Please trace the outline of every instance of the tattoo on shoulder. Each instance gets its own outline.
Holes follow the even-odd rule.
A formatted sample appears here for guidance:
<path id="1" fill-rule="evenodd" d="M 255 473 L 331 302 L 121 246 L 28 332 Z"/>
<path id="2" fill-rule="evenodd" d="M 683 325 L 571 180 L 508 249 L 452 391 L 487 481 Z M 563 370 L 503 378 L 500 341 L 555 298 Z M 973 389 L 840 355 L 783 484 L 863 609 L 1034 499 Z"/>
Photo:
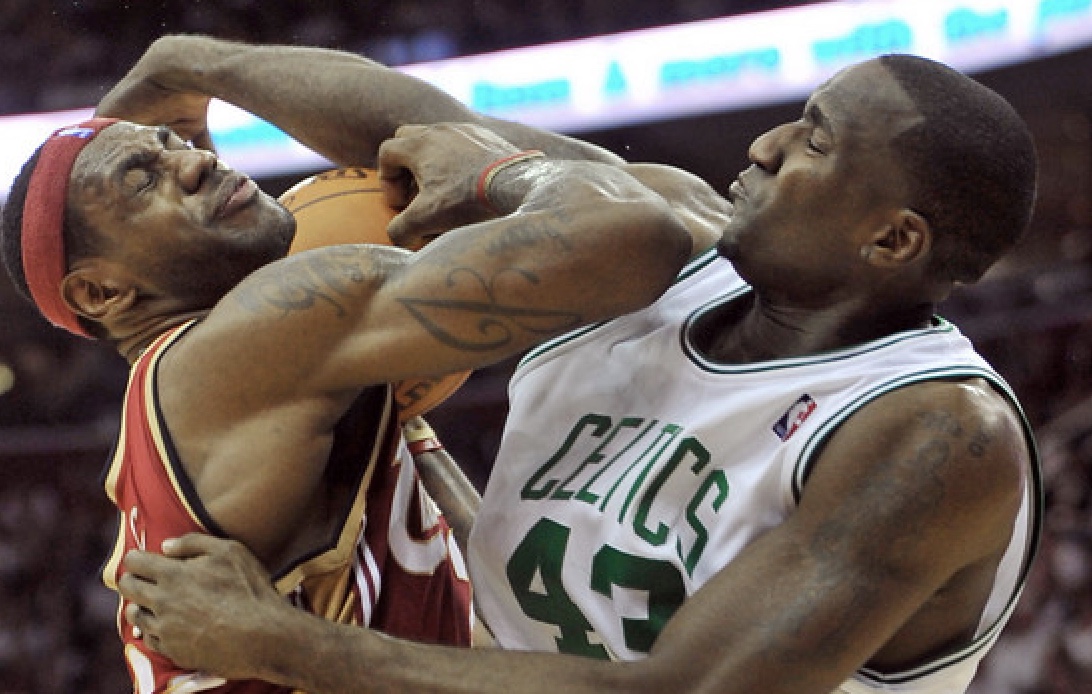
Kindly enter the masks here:
<path id="1" fill-rule="evenodd" d="M 933 411 L 918 413 L 917 419 L 925 428 L 945 435 L 954 441 L 958 440 L 973 457 L 979 458 L 985 455 L 987 448 L 994 438 L 992 434 L 980 425 L 975 432 L 966 437 L 965 443 L 964 440 L 966 432 L 955 416 L 951 412 Z"/>
<path id="2" fill-rule="evenodd" d="M 347 315 L 347 310 L 343 302 L 351 287 L 362 283 L 368 278 L 358 252 L 350 248 L 336 248 L 332 247 L 319 254 L 308 254 L 292 259 L 292 272 L 266 272 L 251 278 L 236 290 L 235 297 L 247 310 L 256 313 L 272 308 L 280 311 L 284 314 L 309 309 L 321 302 L 331 306 L 339 317 Z"/>

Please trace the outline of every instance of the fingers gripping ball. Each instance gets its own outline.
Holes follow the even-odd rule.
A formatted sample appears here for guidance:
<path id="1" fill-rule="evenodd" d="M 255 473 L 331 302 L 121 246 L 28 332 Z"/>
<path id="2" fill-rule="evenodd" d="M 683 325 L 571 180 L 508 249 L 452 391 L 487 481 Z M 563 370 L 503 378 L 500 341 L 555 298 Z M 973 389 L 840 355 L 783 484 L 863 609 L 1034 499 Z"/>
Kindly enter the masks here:
<path id="1" fill-rule="evenodd" d="M 299 182 L 280 197 L 280 202 L 293 213 L 297 222 L 296 236 L 290 249 L 290 254 L 324 246 L 349 243 L 361 243 L 393 245 L 386 232 L 387 225 L 397 212 L 386 204 L 377 173 L 366 168 L 342 168 L 321 173 Z M 450 397 L 471 375 L 469 371 L 435 378 L 409 379 L 396 384 L 394 395 L 402 421 L 426 413 Z"/>

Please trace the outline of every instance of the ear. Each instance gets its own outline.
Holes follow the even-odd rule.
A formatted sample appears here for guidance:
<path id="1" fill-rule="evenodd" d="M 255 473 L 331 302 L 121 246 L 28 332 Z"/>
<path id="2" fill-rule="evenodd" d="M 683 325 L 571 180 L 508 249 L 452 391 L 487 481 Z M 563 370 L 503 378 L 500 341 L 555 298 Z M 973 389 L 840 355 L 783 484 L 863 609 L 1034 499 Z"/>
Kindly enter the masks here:
<path id="1" fill-rule="evenodd" d="M 97 262 L 71 270 L 62 281 L 62 296 L 67 306 L 76 314 L 96 322 L 102 323 L 130 309 L 136 302 L 138 294 L 136 286 L 126 280 L 125 276 L 109 272 L 110 268 Z"/>
<path id="2" fill-rule="evenodd" d="M 878 266 L 889 267 L 910 265 L 928 255 L 932 247 L 933 235 L 928 221 L 920 214 L 910 209 L 904 208 L 897 213 L 891 223 L 876 231 L 868 244 L 862 248 L 862 254 L 868 262 Z"/>

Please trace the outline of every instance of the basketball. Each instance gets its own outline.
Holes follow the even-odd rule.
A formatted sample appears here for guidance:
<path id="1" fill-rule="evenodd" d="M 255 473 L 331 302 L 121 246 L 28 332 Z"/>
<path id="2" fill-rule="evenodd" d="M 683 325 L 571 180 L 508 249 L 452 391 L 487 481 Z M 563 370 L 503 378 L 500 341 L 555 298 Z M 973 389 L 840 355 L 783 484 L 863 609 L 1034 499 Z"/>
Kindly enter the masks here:
<path id="1" fill-rule="evenodd" d="M 386 204 L 377 174 L 374 170 L 352 167 L 323 172 L 299 182 L 280 196 L 279 200 L 296 218 L 297 230 L 289 252 L 293 254 L 315 248 L 338 244 L 361 243 L 393 245 L 386 232 L 387 225 L 397 212 Z M 443 402 L 462 386 L 470 375 L 468 371 L 435 378 L 408 379 L 395 385 L 394 396 L 402 421 L 426 413 Z"/>

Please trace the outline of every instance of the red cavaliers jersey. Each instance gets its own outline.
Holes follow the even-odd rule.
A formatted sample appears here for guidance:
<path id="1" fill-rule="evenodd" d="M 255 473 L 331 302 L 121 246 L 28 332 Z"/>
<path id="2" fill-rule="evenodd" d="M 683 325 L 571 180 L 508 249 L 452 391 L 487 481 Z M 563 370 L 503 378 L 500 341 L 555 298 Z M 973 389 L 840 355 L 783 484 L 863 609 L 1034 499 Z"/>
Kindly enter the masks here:
<path id="1" fill-rule="evenodd" d="M 400 430 L 389 389 L 372 389 L 382 405 L 349 412 L 335 433 L 334 451 L 325 473 L 328 484 L 338 486 L 342 511 L 331 525 L 327 542 L 275 571 L 274 584 L 295 606 L 339 623 L 371 627 L 400 638 L 469 647 L 471 633 L 470 588 L 465 567 L 447 525 L 420 484 Z M 200 502 L 179 460 L 159 410 L 156 379 L 158 361 L 174 341 L 191 326 L 191 322 L 160 337 L 133 365 L 125 398 L 118 441 L 105 475 L 105 491 L 120 513 L 116 543 L 103 571 L 104 583 L 114 591 L 123 570 L 119 563 L 127 550 L 137 548 L 157 551 L 164 539 L 195 531 L 224 536 Z M 213 691 L 243 694 L 267 694 L 291 690 L 257 681 L 231 681 L 179 669 L 134 637 L 119 600 L 118 627 L 136 694 Z"/>

